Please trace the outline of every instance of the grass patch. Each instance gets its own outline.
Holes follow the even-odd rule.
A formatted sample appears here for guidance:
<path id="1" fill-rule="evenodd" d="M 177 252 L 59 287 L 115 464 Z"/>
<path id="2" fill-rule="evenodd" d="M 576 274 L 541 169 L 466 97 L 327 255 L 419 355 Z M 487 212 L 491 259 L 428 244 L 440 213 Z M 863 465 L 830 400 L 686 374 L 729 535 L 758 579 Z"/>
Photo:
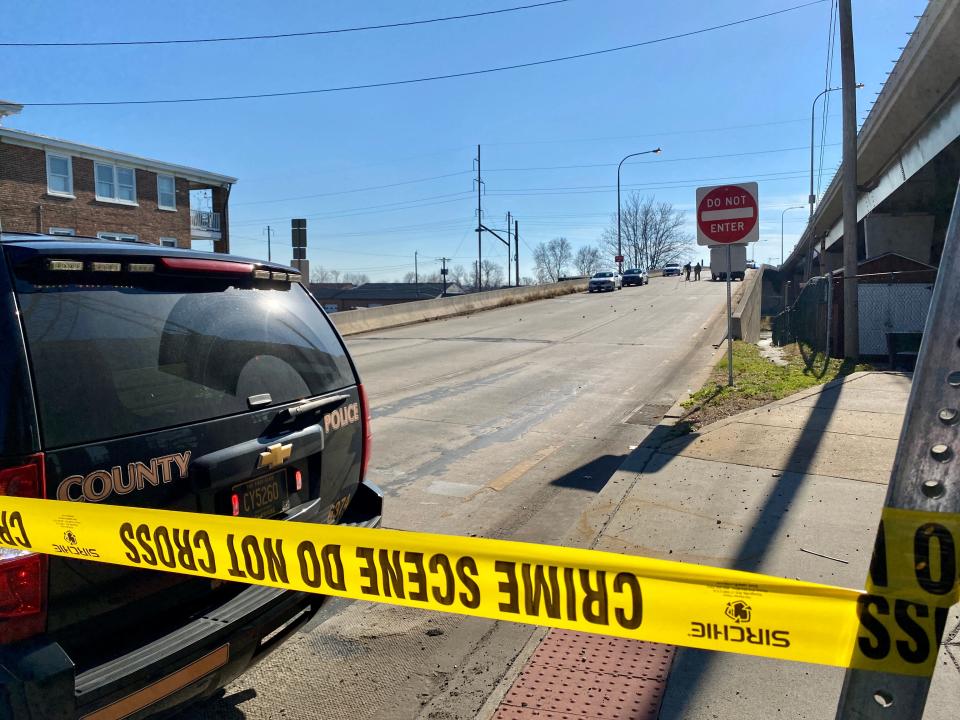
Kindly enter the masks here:
<path id="1" fill-rule="evenodd" d="M 778 365 L 761 355 L 758 347 L 750 342 L 734 341 L 734 387 L 727 386 L 727 356 L 716 364 L 708 381 L 682 405 L 688 411 L 678 425 L 678 429 L 690 431 L 732 415 L 778 400 L 789 395 L 851 373 L 873 369 L 868 365 L 837 359 L 830 359 L 825 372 L 819 377 L 809 371 L 795 345 L 782 348 L 785 366 Z"/>

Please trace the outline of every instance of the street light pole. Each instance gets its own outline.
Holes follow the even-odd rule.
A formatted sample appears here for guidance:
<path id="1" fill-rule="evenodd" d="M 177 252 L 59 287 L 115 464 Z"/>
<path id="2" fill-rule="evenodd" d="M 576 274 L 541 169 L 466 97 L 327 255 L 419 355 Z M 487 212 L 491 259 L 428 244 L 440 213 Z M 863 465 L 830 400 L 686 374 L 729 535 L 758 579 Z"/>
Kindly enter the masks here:
<path id="1" fill-rule="evenodd" d="M 786 212 L 792 209 L 802 209 L 805 207 L 801 205 L 793 206 L 784 209 L 781 215 L 781 250 L 780 265 L 782 266 L 784 262 L 784 216 Z"/>
<path id="2" fill-rule="evenodd" d="M 644 151 L 631 154 L 624 157 L 618 165 L 617 178 L 617 233 L 618 247 L 617 256 L 622 258 L 621 225 L 621 207 L 620 184 L 620 174 L 623 163 L 629 158 L 641 155 L 650 154 L 660 154 L 662 149 L 658 147 L 652 150 Z M 622 261 L 618 261 L 618 272 L 622 275 Z"/>
<path id="3" fill-rule="evenodd" d="M 817 101 L 823 96 L 830 92 L 842 90 L 842 87 L 831 87 L 822 91 L 814 98 L 811 111 L 810 150 L 810 178 L 808 202 L 809 202 L 809 215 L 811 219 L 813 215 L 816 198 L 814 191 L 814 173 L 815 121 L 815 109 Z M 854 86 L 859 89 L 864 87 L 864 83 L 858 83 Z"/>

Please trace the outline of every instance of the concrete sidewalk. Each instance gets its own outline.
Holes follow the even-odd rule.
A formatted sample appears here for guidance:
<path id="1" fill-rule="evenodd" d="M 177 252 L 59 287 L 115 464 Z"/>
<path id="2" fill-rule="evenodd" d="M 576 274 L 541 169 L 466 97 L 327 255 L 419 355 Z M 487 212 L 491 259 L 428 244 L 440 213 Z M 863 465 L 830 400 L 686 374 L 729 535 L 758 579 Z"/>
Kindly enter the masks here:
<path id="1" fill-rule="evenodd" d="M 578 545 L 596 536 L 596 549 L 744 570 L 862 589 L 910 389 L 910 378 L 897 373 L 858 373 L 703 428 L 700 432 L 664 440 L 663 427 L 633 453 L 581 521 Z M 834 718 L 844 673 L 841 669 L 681 648 L 677 651 L 660 711 L 660 718 Z M 960 689 L 960 647 L 943 647 L 925 719 L 955 718 Z M 956 607 L 947 625 L 947 641 L 958 626 Z M 595 704 L 595 717 L 628 717 L 604 712 Z"/>

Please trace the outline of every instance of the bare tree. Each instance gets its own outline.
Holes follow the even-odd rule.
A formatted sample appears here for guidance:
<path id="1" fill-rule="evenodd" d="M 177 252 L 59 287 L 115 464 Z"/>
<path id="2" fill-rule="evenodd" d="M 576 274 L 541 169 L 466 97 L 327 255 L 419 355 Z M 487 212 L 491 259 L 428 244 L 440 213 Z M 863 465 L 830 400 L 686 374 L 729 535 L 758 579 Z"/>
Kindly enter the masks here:
<path id="1" fill-rule="evenodd" d="M 412 283 L 416 282 L 425 283 L 436 283 L 441 282 L 441 277 L 438 271 L 434 271 L 429 273 L 419 273 L 419 275 L 412 271 L 409 271 L 404 276 L 402 282 L 407 283 Z"/>
<path id="2" fill-rule="evenodd" d="M 329 270 L 330 281 L 335 283 L 339 281 L 341 274 L 339 270 Z"/>
<path id="3" fill-rule="evenodd" d="M 532 277 L 528 276 L 522 276 L 521 285 L 528 286 L 536 284 L 536 280 Z"/>
<path id="4" fill-rule="evenodd" d="M 310 282 L 317 283 L 322 283 L 331 282 L 331 272 L 321 265 L 313 268 L 310 274 Z"/>
<path id="5" fill-rule="evenodd" d="M 347 282 L 357 286 L 359 286 L 370 282 L 369 277 L 363 273 L 350 273 L 346 272 L 342 274 L 343 282 Z"/>
<path id="6" fill-rule="evenodd" d="M 578 273 L 583 276 L 590 276 L 600 268 L 601 262 L 601 254 L 599 249 L 595 246 L 582 246 L 578 250 L 574 259 L 574 264 Z"/>
<path id="7" fill-rule="evenodd" d="M 644 196 L 635 191 L 626 197 L 621 205 L 620 222 L 623 255 L 628 266 L 649 269 L 660 268 L 667 263 L 678 261 L 689 251 L 693 238 L 684 229 L 685 217 L 683 212 L 675 209 L 671 203 L 665 201 L 657 202 L 653 196 Z M 617 230 L 617 216 L 613 213 L 610 226 L 602 234 L 601 244 L 612 255 L 616 255 L 618 247 Z"/>
<path id="8" fill-rule="evenodd" d="M 504 278 L 503 267 L 492 261 L 486 259 L 481 262 L 481 275 L 482 287 L 486 289 L 501 287 Z"/>
<path id="9" fill-rule="evenodd" d="M 565 237 L 558 237 L 546 243 L 541 242 L 535 247 L 533 252 L 535 268 L 539 282 L 556 282 L 563 274 L 564 268 L 570 264 L 573 258 L 571 244 Z"/>
<path id="10" fill-rule="evenodd" d="M 459 264 L 450 269 L 448 277 L 448 281 L 463 287 L 468 280 L 466 271 L 463 265 Z"/>

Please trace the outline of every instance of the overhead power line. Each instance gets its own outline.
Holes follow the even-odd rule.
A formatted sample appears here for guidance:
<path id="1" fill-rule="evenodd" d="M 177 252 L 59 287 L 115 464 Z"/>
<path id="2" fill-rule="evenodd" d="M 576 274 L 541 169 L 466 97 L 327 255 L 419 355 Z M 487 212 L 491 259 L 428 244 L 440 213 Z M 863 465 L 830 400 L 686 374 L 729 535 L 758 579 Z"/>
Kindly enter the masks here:
<path id="1" fill-rule="evenodd" d="M 624 188 L 640 188 L 648 186 L 655 186 L 662 187 L 666 184 L 675 184 L 700 183 L 727 180 L 734 180 L 741 179 L 745 175 L 738 175 L 719 176 L 704 178 L 664 179 L 656 181 L 642 183 L 624 184 Z M 569 190 L 612 190 L 616 188 L 615 184 L 608 185 L 569 186 L 536 188 L 529 187 L 513 188 L 497 188 L 491 193 L 516 192 L 564 191 Z M 802 169 L 787 171 L 782 171 L 767 173 L 749 173 L 750 178 L 764 179 L 785 176 L 791 177 L 806 174 L 808 170 Z"/>
<path id="2" fill-rule="evenodd" d="M 809 118 L 801 118 L 794 120 L 785 120 L 707 128 L 658 132 L 653 132 L 642 135 L 618 136 L 587 138 L 558 139 L 552 140 L 503 142 L 484 144 L 497 146 L 512 145 L 602 141 L 646 137 L 657 137 L 665 135 L 679 135 L 715 132 L 725 132 L 730 130 L 809 122 Z M 473 170 L 467 170 L 385 184 L 306 195 L 266 199 L 231 203 L 231 207 L 268 204 L 311 199 L 386 189 L 464 175 L 473 175 Z"/>
<path id="3" fill-rule="evenodd" d="M 422 198 L 379 205 L 333 212 L 305 214 L 301 216 L 310 219 L 317 219 L 324 220 L 409 210 L 446 204 L 460 202 L 472 196 L 472 192 L 464 192 L 433 196 L 431 198 L 450 198 L 426 202 L 429 198 Z M 231 221 L 231 226 L 237 226 L 266 223 L 288 219 L 289 216 L 275 216 L 268 218 L 261 218 L 236 222 Z"/>
<path id="4" fill-rule="evenodd" d="M 790 124 L 809 123 L 809 117 L 788 120 L 782 120 L 717 127 L 680 130 L 652 131 L 640 134 L 595 137 L 563 138 L 540 140 L 489 142 L 483 143 L 484 147 L 495 146 L 584 143 L 645 138 L 718 132 L 725 132 L 738 129 L 748 129 Z"/>
<path id="5" fill-rule="evenodd" d="M 414 184 L 452 177 L 467 174 L 472 174 L 472 170 L 456 172 L 381 185 L 307 195 L 263 200 L 232 203 L 231 206 L 248 205 L 254 205 L 311 199 L 356 193 L 396 187 L 406 185 Z"/>
<path id="6" fill-rule="evenodd" d="M 491 191 L 490 197 L 538 196 L 596 194 L 611 193 L 613 189 L 593 190 L 538 191 L 512 192 Z M 700 183 L 685 185 L 680 184 L 660 185 L 644 185 L 638 186 L 626 185 L 622 186 L 627 189 L 634 188 L 645 191 L 660 190 L 674 190 L 696 188 Z M 770 178 L 765 179 L 765 182 L 791 181 L 809 176 L 805 172 L 794 175 Z M 746 176 L 743 181 L 748 180 L 750 176 Z"/>
<path id="7" fill-rule="evenodd" d="M 382 24 L 298 32 L 202 38 L 141 40 L 98 41 L 44 42 L 0 42 L 0 47 L 94 47 L 117 46 L 140 46 L 186 44 L 201 44 L 295 38 L 328 35 L 416 26 L 488 16 L 524 10 L 565 3 L 570 0 L 548 0 L 543 2 L 466 14 Z"/>
<path id="8" fill-rule="evenodd" d="M 630 164 L 656 164 L 696 160 L 715 159 L 731 157 L 738 157 L 767 154 L 804 150 L 809 150 L 809 146 L 797 146 L 793 147 L 734 153 L 659 159 L 651 161 L 640 161 Z M 556 166 L 523 167 L 501 168 L 489 168 L 486 172 L 511 172 L 557 170 L 593 168 L 610 167 L 615 167 L 618 163 L 594 163 L 592 164 L 581 164 Z M 827 146 L 835 146 L 841 143 L 832 143 Z"/>
<path id="9" fill-rule="evenodd" d="M 482 75 L 546 65 L 604 55 L 703 34 L 760 20 L 820 4 L 829 0 L 812 0 L 798 5 L 713 26 L 620 46 L 541 60 L 467 71 L 406 79 L 303 90 L 187 98 L 167 98 L 136 100 L 68 101 L 50 102 L 26 102 L 21 105 L 32 107 L 113 106 L 193 103 L 247 100 L 324 94 L 347 91 L 391 87 Z"/>

